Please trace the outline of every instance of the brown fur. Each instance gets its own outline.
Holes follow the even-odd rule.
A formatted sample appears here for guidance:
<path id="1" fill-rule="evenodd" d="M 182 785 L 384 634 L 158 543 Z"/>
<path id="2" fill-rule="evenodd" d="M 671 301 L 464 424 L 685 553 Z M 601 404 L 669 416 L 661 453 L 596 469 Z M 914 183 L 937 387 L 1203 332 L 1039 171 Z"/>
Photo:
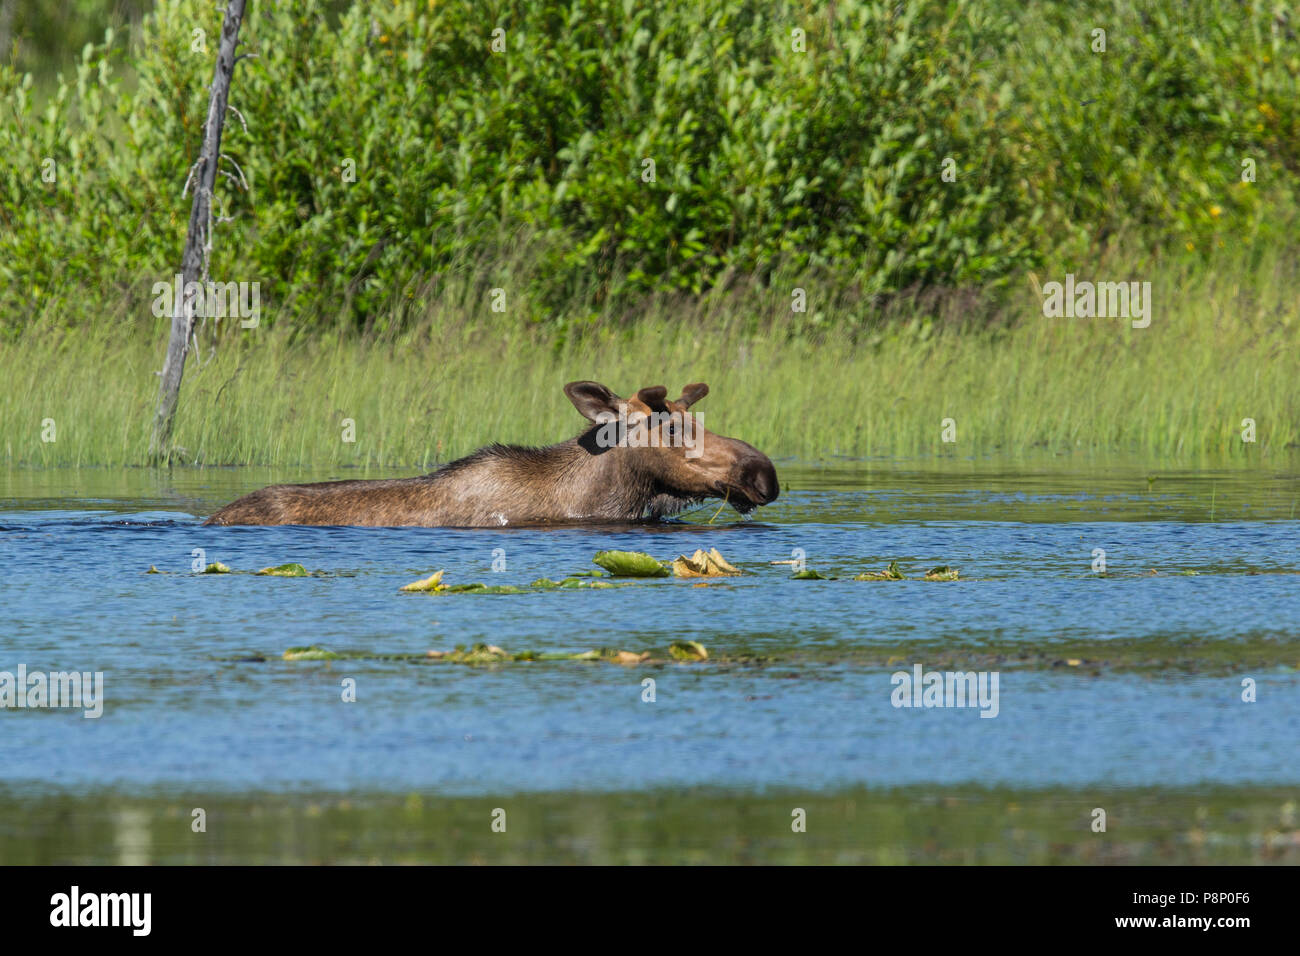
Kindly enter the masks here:
<path id="1" fill-rule="evenodd" d="M 776 499 L 779 485 L 771 460 L 744 442 L 707 432 L 687 409 L 707 393 L 707 385 L 689 385 L 676 402 L 668 401 L 663 386 L 643 389 L 625 401 L 595 382 L 573 382 L 564 388 L 570 399 L 592 424 L 577 438 L 544 448 L 491 445 L 425 476 L 390 480 L 359 480 L 265 487 L 228 505 L 208 518 L 207 525 L 308 525 L 484 527 L 633 521 L 663 517 L 708 498 L 725 498 L 743 512 Z M 661 447 L 637 447 L 629 440 L 612 447 L 602 441 L 602 420 L 618 412 L 621 403 L 627 412 L 628 432 L 644 438 L 658 430 Z M 701 456 L 690 458 L 685 447 L 672 447 L 670 436 L 693 422 Z M 673 416 L 672 420 L 652 425 L 650 412 Z"/>

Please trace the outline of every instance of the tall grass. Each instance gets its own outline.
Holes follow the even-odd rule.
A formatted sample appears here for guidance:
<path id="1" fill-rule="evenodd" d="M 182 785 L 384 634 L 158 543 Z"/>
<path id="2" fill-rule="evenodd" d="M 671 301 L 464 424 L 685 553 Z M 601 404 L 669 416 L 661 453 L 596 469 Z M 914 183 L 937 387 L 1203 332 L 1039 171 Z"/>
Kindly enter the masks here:
<path id="1" fill-rule="evenodd" d="M 1300 286 L 1293 257 L 1276 254 L 1251 261 L 1245 254 L 1225 256 L 1207 270 L 1201 262 L 1129 269 L 1101 264 L 1090 279 L 1151 279 L 1154 304 L 1150 328 L 1135 329 L 1124 319 L 1046 319 L 1032 282 L 1062 279 L 1065 272 L 1033 277 L 1003 301 L 998 314 L 963 315 L 969 295 L 896 301 L 879 322 L 847 333 L 835 312 L 854 307 L 841 299 L 820 307 L 818 286 L 808 288 L 810 306 L 833 331 L 819 332 L 812 317 L 793 335 L 787 285 L 745 286 L 699 298 L 654 300 L 636 322 L 602 320 L 564 340 L 467 303 L 465 291 L 448 284 L 406 333 L 365 338 L 352 331 L 296 336 L 283 324 L 206 339 L 186 374 L 176 432 L 182 463 L 213 465 L 433 467 L 491 441 L 547 444 L 573 435 L 581 422 L 560 389 L 570 379 L 597 379 L 626 394 L 644 385 L 708 382 L 712 393 L 698 408 L 710 430 L 742 437 L 774 456 L 971 455 L 1034 450 L 1127 452 L 1159 458 L 1228 457 L 1282 460 L 1300 446 Z M 0 391 L 0 452 L 10 465 L 142 465 L 166 337 L 165 321 L 121 316 L 88 328 L 63 330 L 50 318 L 0 346 L 7 387 Z M 1241 440 L 1246 417 L 1256 421 L 1256 443 Z M 942 442 L 943 419 L 955 423 L 956 442 Z M 344 418 L 355 422 L 355 442 L 344 442 Z"/>

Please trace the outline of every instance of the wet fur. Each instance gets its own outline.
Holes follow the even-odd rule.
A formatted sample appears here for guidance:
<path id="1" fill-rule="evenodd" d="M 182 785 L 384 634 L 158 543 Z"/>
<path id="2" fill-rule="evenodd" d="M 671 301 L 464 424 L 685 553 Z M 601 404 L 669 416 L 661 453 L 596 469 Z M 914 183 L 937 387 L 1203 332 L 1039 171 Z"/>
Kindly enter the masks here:
<path id="1" fill-rule="evenodd" d="M 266 487 L 233 502 L 209 517 L 207 525 L 260 524 L 477 527 L 599 521 L 630 521 L 671 516 L 705 499 L 679 496 L 638 477 L 615 455 L 590 455 L 583 447 L 584 440 L 595 433 L 595 428 L 573 440 L 544 448 L 491 444 L 428 475 L 393 480 L 355 480 Z M 519 493 L 520 486 L 531 490 L 526 502 Z"/>
<path id="2" fill-rule="evenodd" d="M 396 480 L 358 480 L 265 487 L 226 506 L 207 519 L 209 525 L 287 525 L 481 527 L 639 521 L 669 516 L 711 497 L 723 497 L 742 513 L 776 499 L 779 487 L 774 467 L 767 457 L 742 441 L 707 432 L 695 417 L 690 420 L 701 454 L 688 458 L 683 443 L 672 441 L 687 420 L 688 408 L 709 392 L 703 383 L 686 386 L 680 399 L 668 402 L 663 386 L 642 389 L 629 399 L 621 399 L 600 383 L 585 381 L 566 384 L 565 395 L 592 425 L 572 440 L 541 448 L 493 444 L 427 475 Z M 640 438 L 656 437 L 654 444 L 610 439 L 599 424 L 625 412 Z M 656 419 L 650 413 L 671 414 Z"/>

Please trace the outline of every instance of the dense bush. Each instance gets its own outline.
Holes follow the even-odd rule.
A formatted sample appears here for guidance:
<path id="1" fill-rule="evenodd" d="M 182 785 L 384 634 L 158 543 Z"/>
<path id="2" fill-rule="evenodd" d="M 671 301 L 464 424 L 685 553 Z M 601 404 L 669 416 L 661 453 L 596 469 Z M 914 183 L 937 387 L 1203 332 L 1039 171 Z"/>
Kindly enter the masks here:
<path id="1" fill-rule="evenodd" d="M 79 51 L 85 44 L 101 40 L 107 26 L 127 29 L 138 28 L 143 16 L 153 5 L 151 0 L 60 0 L 56 3 L 48 0 L 0 0 L 0 57 L 10 60 L 19 71 L 32 71 L 41 82 L 52 80 L 59 70 L 66 68 L 69 51 Z"/>
<path id="2" fill-rule="evenodd" d="M 870 296 L 920 287 L 995 284 L 1031 264 L 1119 236 L 1148 247 L 1208 248 L 1286 220 L 1300 144 L 1300 49 L 1287 14 L 1223 0 L 1189 0 L 1173 12 L 1121 2 L 1083 18 L 1071 6 L 1004 0 L 919 4 L 841 0 L 832 7 L 776 0 L 701 0 L 688 4 L 646 4 L 623 0 L 402 0 L 340 5 L 252 0 L 241 38 L 257 56 L 238 65 L 231 100 L 248 123 L 228 120 L 218 201 L 214 278 L 260 282 L 274 321 L 370 325 L 398 321 L 455 274 L 486 310 L 488 289 L 504 287 L 513 319 L 572 321 L 575 309 L 634 303 L 645 292 L 698 292 L 741 277 L 811 276 Z M 0 66 L 0 328 L 45 312 L 73 323 L 96 319 L 111 303 L 147 311 L 151 284 L 169 277 L 179 259 L 190 202 L 181 192 L 199 145 L 221 16 L 210 0 L 161 0 L 130 43 L 109 33 L 48 96 L 36 96 L 31 80 Z M 1241 183 L 1242 160 L 1255 163 L 1257 183 Z M 1106 52 L 1093 52 L 1095 28 L 1106 29 Z M 206 30 L 206 52 L 192 52 L 195 29 Z M 494 28 L 504 29 L 505 52 L 491 50 Z M 56 181 L 41 179 L 53 159 Z"/>

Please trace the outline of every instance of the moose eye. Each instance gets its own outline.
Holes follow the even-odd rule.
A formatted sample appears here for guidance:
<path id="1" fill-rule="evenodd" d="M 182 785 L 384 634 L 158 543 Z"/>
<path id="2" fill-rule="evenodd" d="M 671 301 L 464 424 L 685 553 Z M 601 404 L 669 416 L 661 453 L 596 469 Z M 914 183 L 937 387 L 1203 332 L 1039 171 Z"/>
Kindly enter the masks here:
<path id="1" fill-rule="evenodd" d="M 678 434 L 678 425 L 673 421 L 669 421 L 666 427 L 666 434 L 671 439 L 675 439 Z"/>

